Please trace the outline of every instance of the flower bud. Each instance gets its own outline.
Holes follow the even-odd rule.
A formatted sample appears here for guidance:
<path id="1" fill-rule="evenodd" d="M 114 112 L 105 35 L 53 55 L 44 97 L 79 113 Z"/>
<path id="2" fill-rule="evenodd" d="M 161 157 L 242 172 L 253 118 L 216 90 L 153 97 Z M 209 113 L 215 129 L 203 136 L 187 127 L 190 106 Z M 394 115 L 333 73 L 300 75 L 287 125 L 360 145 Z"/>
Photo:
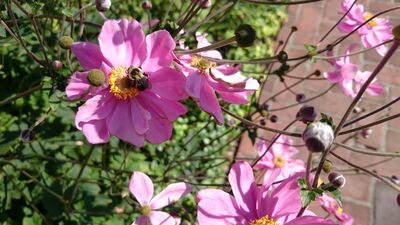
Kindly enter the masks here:
<path id="1" fill-rule="evenodd" d="M 112 3 L 111 0 L 96 0 L 96 9 L 100 12 L 105 12 L 110 9 Z"/>
<path id="2" fill-rule="evenodd" d="M 323 166 L 323 168 L 322 168 L 325 173 L 330 173 L 333 169 L 333 163 L 329 160 L 325 160 Z"/>
<path id="3" fill-rule="evenodd" d="M 362 109 L 359 107 L 354 107 L 353 112 L 354 113 L 358 114 L 362 112 Z"/>
<path id="4" fill-rule="evenodd" d="M 265 126 L 266 124 L 266 123 L 265 119 L 261 119 L 259 122 L 261 126 Z"/>
<path id="5" fill-rule="evenodd" d="M 296 100 L 299 104 L 300 103 L 304 102 L 306 98 L 305 94 L 297 94 L 296 96 Z"/>
<path id="6" fill-rule="evenodd" d="M 278 116 L 274 115 L 271 115 L 270 118 L 269 118 L 272 123 L 276 123 L 278 120 Z"/>
<path id="7" fill-rule="evenodd" d="M 93 69 L 89 71 L 87 78 L 88 82 L 93 86 L 98 87 L 102 85 L 105 81 L 105 75 L 102 70 L 97 69 Z"/>
<path id="8" fill-rule="evenodd" d="M 309 151 L 314 152 L 322 152 L 329 148 L 331 145 L 333 141 L 334 137 L 334 133 L 332 127 L 326 123 L 322 122 L 315 122 L 308 125 L 303 134 L 303 140 L 305 144 Z"/>
<path id="9" fill-rule="evenodd" d="M 146 10 L 150 10 L 152 8 L 152 4 L 151 1 L 147 0 L 143 0 L 142 3 L 142 8 Z"/>
<path id="10" fill-rule="evenodd" d="M 394 35 L 394 39 L 399 40 L 400 40 L 400 25 L 395 26 L 392 30 L 392 34 Z"/>
<path id="11" fill-rule="evenodd" d="M 60 70 L 63 66 L 62 62 L 58 60 L 54 60 L 51 65 L 53 66 L 51 67 L 55 70 Z"/>
<path id="12" fill-rule="evenodd" d="M 20 137 L 21 138 L 23 142 L 30 142 L 34 140 L 35 136 L 35 132 L 31 129 L 27 129 L 22 131 L 21 130 Z"/>
<path id="13" fill-rule="evenodd" d="M 391 181 L 396 184 L 399 185 L 400 185 L 400 181 L 398 177 L 394 175 L 391 177 Z"/>
<path id="14" fill-rule="evenodd" d="M 367 128 L 365 130 L 364 128 L 361 132 L 361 136 L 366 139 L 369 138 L 373 131 L 371 130 L 373 129 Z"/>
<path id="15" fill-rule="evenodd" d="M 70 49 L 74 42 L 72 38 L 69 36 L 63 36 L 61 37 L 60 37 L 58 42 L 60 47 L 64 49 Z"/>
<path id="16" fill-rule="evenodd" d="M 211 0 L 193 0 L 191 1 L 197 4 L 201 4 L 201 8 L 205 9 L 210 7 L 211 5 Z"/>
<path id="17" fill-rule="evenodd" d="M 256 37 L 256 33 L 252 26 L 247 24 L 241 24 L 235 31 L 235 35 L 236 41 L 240 47 L 248 47 L 252 45 L 253 45 L 254 42 Z"/>
<path id="18" fill-rule="evenodd" d="M 396 200 L 397 198 L 397 203 L 400 208 L 400 194 L 398 194 Z"/>
<path id="19" fill-rule="evenodd" d="M 111 5 L 111 0 L 96 0 L 96 7 L 97 11 L 101 12 L 105 12 L 110 9 Z"/>
<path id="20" fill-rule="evenodd" d="M 333 172 L 328 175 L 328 179 L 329 181 L 332 185 L 333 186 L 337 188 L 342 188 L 345 184 L 346 181 L 344 176 L 342 174 L 335 172 Z"/>
<path id="21" fill-rule="evenodd" d="M 314 107 L 313 106 L 303 105 L 299 110 L 297 114 L 296 113 L 296 118 L 304 123 L 314 122 L 317 116 L 317 113 Z"/>
<path id="22" fill-rule="evenodd" d="M 280 51 L 278 55 L 277 56 L 278 61 L 281 63 L 286 63 L 286 62 L 288 58 L 288 57 L 287 53 L 284 51 Z"/>

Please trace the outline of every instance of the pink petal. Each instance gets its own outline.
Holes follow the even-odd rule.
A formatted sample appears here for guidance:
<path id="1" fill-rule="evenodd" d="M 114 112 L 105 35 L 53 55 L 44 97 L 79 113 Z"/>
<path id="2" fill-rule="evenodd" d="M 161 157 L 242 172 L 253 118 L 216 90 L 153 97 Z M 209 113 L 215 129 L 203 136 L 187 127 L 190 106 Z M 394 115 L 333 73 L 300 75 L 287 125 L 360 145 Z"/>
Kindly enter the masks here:
<path id="1" fill-rule="evenodd" d="M 340 83 L 342 88 L 342 89 L 345 94 L 354 98 L 356 95 L 356 94 L 353 89 L 353 81 L 351 80 L 344 80 Z"/>
<path id="2" fill-rule="evenodd" d="M 109 133 L 108 129 L 106 125 L 106 121 L 104 120 L 92 120 L 94 121 L 87 122 L 82 125 L 82 131 L 89 143 L 94 144 L 107 143 L 109 140 Z"/>
<path id="3" fill-rule="evenodd" d="M 137 99 L 132 99 L 131 102 L 131 112 L 133 119 L 134 122 L 133 125 L 135 129 L 138 134 L 143 135 L 149 128 L 149 124 L 148 122 L 151 118 L 151 116 L 149 112 L 145 109 L 143 107 L 138 101 Z"/>
<path id="4" fill-rule="evenodd" d="M 149 217 L 151 224 L 158 225 L 178 225 L 177 222 L 177 220 L 169 214 L 164 212 L 158 211 L 152 211 L 149 216 Z"/>
<path id="5" fill-rule="evenodd" d="M 228 102 L 234 104 L 246 104 L 250 101 L 246 98 L 254 92 L 252 91 L 234 92 L 230 92 L 218 91 L 218 93 L 225 102 Z"/>
<path id="6" fill-rule="evenodd" d="M 75 123 L 78 129 L 81 129 L 84 122 L 88 122 L 94 120 L 100 120 L 104 119 L 110 115 L 114 109 L 116 103 L 112 96 L 111 96 L 106 92 L 108 91 L 103 91 L 92 97 L 87 100 L 84 105 L 80 106 L 76 115 L 75 119 Z"/>
<path id="7" fill-rule="evenodd" d="M 313 216 L 301 216 L 303 217 L 299 217 L 287 223 L 284 224 L 287 225 L 337 225 L 337 224 L 330 220 L 325 220 L 325 219 Z"/>
<path id="8" fill-rule="evenodd" d="M 107 61 L 102 54 L 102 53 L 99 46 L 95 44 L 87 42 L 76 42 L 71 46 L 71 50 L 72 52 L 77 58 L 81 66 L 86 70 L 96 69 L 100 68 L 100 67 L 102 63 L 103 62 L 107 63 Z"/>
<path id="9" fill-rule="evenodd" d="M 299 178 L 299 175 L 294 175 L 288 179 L 283 182 L 275 189 L 273 191 L 270 197 L 267 197 L 266 200 L 262 201 L 260 208 L 263 208 L 264 213 L 266 213 L 272 217 L 277 218 L 291 214 L 298 213 L 301 207 L 300 193 L 300 189 L 297 183 L 297 179 Z"/>
<path id="10" fill-rule="evenodd" d="M 169 121 L 173 121 L 178 117 L 186 113 L 186 108 L 180 103 L 176 101 L 163 98 L 155 94 L 149 90 L 145 90 L 147 91 L 142 92 L 137 98 L 146 109 L 149 110 L 151 109 L 159 118 L 168 119 Z"/>
<path id="11" fill-rule="evenodd" d="M 194 98 L 198 99 L 200 98 L 202 82 L 203 82 L 204 76 L 203 76 L 196 71 L 196 72 L 191 73 L 187 78 L 187 83 L 186 90 L 190 96 L 194 97 Z"/>
<path id="12" fill-rule="evenodd" d="M 115 136 L 136 146 L 141 147 L 144 145 L 144 136 L 137 133 L 134 127 L 134 123 L 133 118 L 131 112 L 131 106 L 130 101 L 120 101 L 115 105 L 115 109 L 111 116 L 109 116 L 107 121 L 107 125 L 111 134 Z"/>
<path id="13" fill-rule="evenodd" d="M 148 73 L 156 71 L 163 67 L 169 67 L 173 60 L 172 52 L 175 48 L 175 43 L 172 37 L 167 31 L 163 30 L 159 30 L 150 34 L 146 36 L 147 56 L 145 61 L 143 62 L 142 67 L 144 72 Z"/>
<path id="14" fill-rule="evenodd" d="M 229 225 L 244 224 L 245 218 L 239 214 L 239 210 L 234 198 L 230 195 L 222 190 L 214 189 L 203 189 L 198 193 L 197 198 L 199 201 L 197 209 L 198 209 L 198 213 L 197 217 L 199 225 L 207 225 L 211 224 L 216 225 Z"/>
<path id="15" fill-rule="evenodd" d="M 209 113 L 216 119 L 218 123 L 222 124 L 224 122 L 224 118 L 222 112 L 222 111 L 217 98 L 215 94 L 215 92 L 205 79 L 203 79 L 202 82 L 201 86 L 200 99 L 199 98 L 200 103 L 200 107 L 205 111 Z"/>
<path id="16" fill-rule="evenodd" d="M 135 20 L 120 19 L 122 20 L 107 20 L 103 25 L 100 34 L 98 38 L 101 50 L 105 58 L 115 67 L 122 65 L 129 67 L 133 65 L 138 66 L 143 62 L 146 56 L 146 51 L 144 43 L 145 37 L 140 24 Z"/>
<path id="17" fill-rule="evenodd" d="M 343 78 L 341 73 L 338 71 L 335 71 L 331 72 L 324 72 L 324 74 L 323 74 L 325 78 L 327 78 L 330 82 L 334 83 L 338 83 L 338 82 L 342 81 Z"/>
<path id="18" fill-rule="evenodd" d="M 137 200 L 141 206 L 149 205 L 151 200 L 153 196 L 154 188 L 153 183 L 149 177 L 145 174 L 141 172 L 137 171 L 134 171 L 131 177 L 129 185 L 129 189 L 130 191 L 134 196 Z"/>
<path id="19" fill-rule="evenodd" d="M 376 96 L 380 95 L 384 93 L 384 89 L 383 85 L 377 82 L 374 82 L 370 84 L 366 90 L 367 93 L 372 96 Z"/>
<path id="20" fill-rule="evenodd" d="M 229 65 L 221 65 L 216 67 L 217 70 L 226 75 L 232 75 L 237 73 L 240 72 L 241 65 L 239 64 L 233 66 Z"/>
<path id="21" fill-rule="evenodd" d="M 176 183 L 168 185 L 168 186 L 151 200 L 150 207 L 154 210 L 160 209 L 177 201 L 184 196 L 191 192 L 192 188 L 191 185 L 182 182 L 180 183 Z"/>
<path id="22" fill-rule="evenodd" d="M 257 186 L 254 179 L 253 171 L 251 167 L 246 161 L 240 161 L 235 163 L 232 167 L 228 177 L 230 185 L 231 185 L 233 194 L 238 205 L 243 215 L 248 219 L 253 219 L 257 217 L 256 213 L 257 191 Z"/>
<path id="23" fill-rule="evenodd" d="M 131 225 L 148 225 L 150 221 L 148 217 L 144 216 L 139 216 L 139 218 L 134 221 Z"/>
<path id="24" fill-rule="evenodd" d="M 151 86 L 151 91 L 164 98 L 172 100 L 180 100 L 186 97 L 185 87 L 186 83 L 186 79 L 184 75 L 180 72 L 176 70 L 166 67 L 148 74 Z"/>
<path id="25" fill-rule="evenodd" d="M 75 100 L 83 96 L 88 90 L 91 85 L 89 84 L 87 80 L 87 76 L 88 72 L 76 72 L 74 73 L 73 73 L 69 80 L 68 84 L 65 91 L 67 96 L 70 100 Z"/>
<path id="26" fill-rule="evenodd" d="M 344 79 L 350 80 L 355 78 L 356 74 L 358 70 L 358 66 L 354 64 L 346 64 L 344 65 L 343 65 L 340 71 L 343 78 Z"/>
<path id="27" fill-rule="evenodd" d="M 152 118 L 149 122 L 149 129 L 146 134 L 146 138 L 150 143 L 155 144 L 159 144 L 171 139 L 173 127 L 172 122 L 167 119 L 160 118 L 156 116 L 152 116 Z"/>

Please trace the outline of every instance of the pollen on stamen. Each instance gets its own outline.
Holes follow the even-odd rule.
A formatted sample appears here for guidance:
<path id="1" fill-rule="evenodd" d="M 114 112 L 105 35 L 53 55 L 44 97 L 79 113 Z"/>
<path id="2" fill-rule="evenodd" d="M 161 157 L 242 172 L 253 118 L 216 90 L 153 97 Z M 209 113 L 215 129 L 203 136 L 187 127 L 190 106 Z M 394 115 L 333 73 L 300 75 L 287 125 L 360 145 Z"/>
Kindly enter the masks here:
<path id="1" fill-rule="evenodd" d="M 109 81 L 110 86 L 110 90 L 109 90 L 113 95 L 119 99 L 124 100 L 137 96 L 140 92 L 136 86 L 132 84 L 132 81 L 128 78 L 127 69 L 127 68 L 123 66 L 118 66 L 120 67 L 113 68 L 110 74 Z"/>
<path id="2" fill-rule="evenodd" d="M 369 12 L 365 12 L 363 16 L 364 20 L 366 21 L 373 17 L 373 16 L 374 15 Z M 368 24 L 370 27 L 374 27 L 378 25 L 378 22 L 374 19 L 372 19 L 372 20 L 368 22 Z"/>
<path id="3" fill-rule="evenodd" d="M 283 168 L 285 166 L 286 162 L 286 161 L 283 157 L 279 156 L 275 156 L 274 159 L 274 165 L 279 168 Z"/>
<path id="4" fill-rule="evenodd" d="M 201 71 L 202 72 L 203 72 L 212 67 L 214 67 L 217 65 L 213 62 L 211 62 L 205 58 L 196 56 L 192 56 L 191 66 L 195 67 Z"/>
<path id="5" fill-rule="evenodd" d="M 259 219 L 250 221 L 249 225 L 280 225 L 273 219 L 268 217 L 270 216 L 267 215 Z"/>

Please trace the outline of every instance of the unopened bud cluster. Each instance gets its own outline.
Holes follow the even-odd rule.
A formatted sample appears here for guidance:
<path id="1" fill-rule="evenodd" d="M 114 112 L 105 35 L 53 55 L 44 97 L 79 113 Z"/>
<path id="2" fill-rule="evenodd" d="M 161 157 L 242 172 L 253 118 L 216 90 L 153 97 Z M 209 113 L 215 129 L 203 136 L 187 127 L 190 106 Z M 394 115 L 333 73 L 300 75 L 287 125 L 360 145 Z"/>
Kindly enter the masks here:
<path id="1" fill-rule="evenodd" d="M 112 2 L 111 4 L 111 0 L 96 0 L 96 9 L 100 12 L 105 12 L 110 9 Z"/>

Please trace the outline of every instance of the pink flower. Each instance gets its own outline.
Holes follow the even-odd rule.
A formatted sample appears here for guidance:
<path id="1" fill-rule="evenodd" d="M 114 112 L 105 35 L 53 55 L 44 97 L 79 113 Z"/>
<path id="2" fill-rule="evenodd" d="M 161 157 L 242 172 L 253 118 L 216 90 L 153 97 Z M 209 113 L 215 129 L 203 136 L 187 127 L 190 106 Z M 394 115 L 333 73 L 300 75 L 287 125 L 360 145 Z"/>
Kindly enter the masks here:
<path id="1" fill-rule="evenodd" d="M 327 79 L 333 83 L 338 83 L 341 85 L 342 89 L 345 94 L 354 98 L 365 82 L 368 78 L 372 72 L 367 71 L 363 72 L 359 71 L 357 64 L 352 64 L 348 56 L 346 56 L 335 60 L 330 60 L 328 61 L 331 65 L 335 67 L 335 70 L 331 72 L 325 72 L 324 75 Z M 383 86 L 375 79 L 368 87 L 366 91 L 369 95 L 374 96 L 383 94 L 384 90 Z M 346 51 L 346 55 L 350 54 L 353 49 L 356 45 L 351 45 Z M 331 56 L 333 52 L 329 52 L 328 55 Z"/>
<path id="2" fill-rule="evenodd" d="M 217 92 L 224 101 L 235 104 L 244 104 L 248 103 L 247 97 L 260 87 L 256 79 L 248 78 L 240 74 L 238 66 L 225 66 L 227 65 L 218 66 L 204 57 L 222 59 L 221 54 L 215 50 L 200 52 L 198 55 L 184 55 L 178 58 L 182 71 L 187 77 L 186 89 L 189 95 L 199 102 L 200 107 L 205 111 L 212 115 L 219 123 L 223 123 L 224 119 L 215 91 Z M 204 47 L 210 44 L 205 37 L 197 34 L 198 48 Z"/>
<path id="3" fill-rule="evenodd" d="M 292 146 L 294 142 L 288 136 L 281 135 L 264 156 L 261 160 L 256 163 L 255 169 L 265 171 L 264 180 L 265 181 L 272 179 L 279 181 L 288 178 L 296 173 L 305 171 L 305 163 L 301 160 L 296 160 L 291 158 L 298 153 L 298 149 Z M 263 155 L 267 149 L 268 145 L 264 140 L 258 142 L 256 147 L 258 151 L 259 156 Z"/>
<path id="4" fill-rule="evenodd" d="M 343 210 L 338 204 L 335 199 L 325 194 L 320 197 L 317 198 L 317 200 L 321 207 L 330 214 L 332 214 L 339 220 L 341 225 L 351 225 L 353 224 L 353 220 L 352 216 L 343 212 Z"/>
<path id="5" fill-rule="evenodd" d="M 87 101 L 79 108 L 75 120 L 77 128 L 83 132 L 89 142 L 93 144 L 108 142 L 110 134 L 137 146 L 143 146 L 145 139 L 154 144 L 161 143 L 171 138 L 172 132 L 172 123 L 177 117 L 186 113 L 186 108 L 177 101 L 186 96 L 185 87 L 185 77 L 179 72 L 169 67 L 173 60 L 172 51 L 175 47 L 175 43 L 167 31 L 161 30 L 145 36 L 140 25 L 136 20 L 109 20 L 104 23 L 98 39 L 99 45 L 87 42 L 77 42 L 72 47 L 72 52 L 77 58 L 80 64 L 84 68 L 85 72 L 75 72 L 70 79 L 66 91 L 68 98 L 73 100 L 82 97 Z M 105 75 L 105 83 L 99 87 L 90 86 L 87 78 L 89 71 L 94 69 L 100 69 Z"/>
<path id="6" fill-rule="evenodd" d="M 389 40 L 393 39 L 392 30 L 392 24 L 388 19 L 382 18 L 377 17 L 366 24 L 359 29 L 358 32 L 361 38 L 361 41 L 364 47 L 368 48 L 373 47 L 382 43 Z M 364 22 L 369 19 L 373 16 L 370 12 L 366 12 L 363 5 L 359 4 L 355 4 L 349 12 L 346 17 L 338 26 L 339 30 L 345 33 L 349 33 L 354 30 Z M 354 1 L 355 0 L 343 0 L 342 5 L 342 12 L 345 13 L 349 10 Z M 381 55 L 385 54 L 387 50 L 386 46 L 383 45 L 376 48 L 377 52 Z"/>
<path id="7" fill-rule="evenodd" d="M 191 192 L 192 188 L 189 184 L 182 183 L 174 183 L 169 185 L 162 191 L 157 195 L 153 197 L 154 187 L 152 182 L 150 178 L 145 174 L 141 172 L 135 171 L 132 175 L 130 180 L 129 189 L 139 203 L 141 207 L 140 212 L 141 216 L 134 221 L 131 225 L 147 225 L 150 223 L 156 225 L 176 225 L 180 224 L 180 219 L 174 217 L 167 213 L 158 210 L 177 201 L 184 196 Z"/>
<path id="8" fill-rule="evenodd" d="M 198 201 L 198 221 L 200 225 L 259 225 L 263 224 L 274 225 L 333 225 L 333 222 L 314 216 L 307 215 L 295 218 L 301 207 L 300 196 L 300 190 L 296 181 L 299 176 L 294 176 L 283 182 L 271 192 L 268 191 L 272 182 L 270 181 L 261 187 L 257 187 L 254 178 L 252 169 L 247 162 L 242 161 L 234 164 L 229 175 L 229 182 L 232 188 L 233 196 L 221 190 L 215 189 L 205 189 L 200 191 L 197 196 Z"/>

